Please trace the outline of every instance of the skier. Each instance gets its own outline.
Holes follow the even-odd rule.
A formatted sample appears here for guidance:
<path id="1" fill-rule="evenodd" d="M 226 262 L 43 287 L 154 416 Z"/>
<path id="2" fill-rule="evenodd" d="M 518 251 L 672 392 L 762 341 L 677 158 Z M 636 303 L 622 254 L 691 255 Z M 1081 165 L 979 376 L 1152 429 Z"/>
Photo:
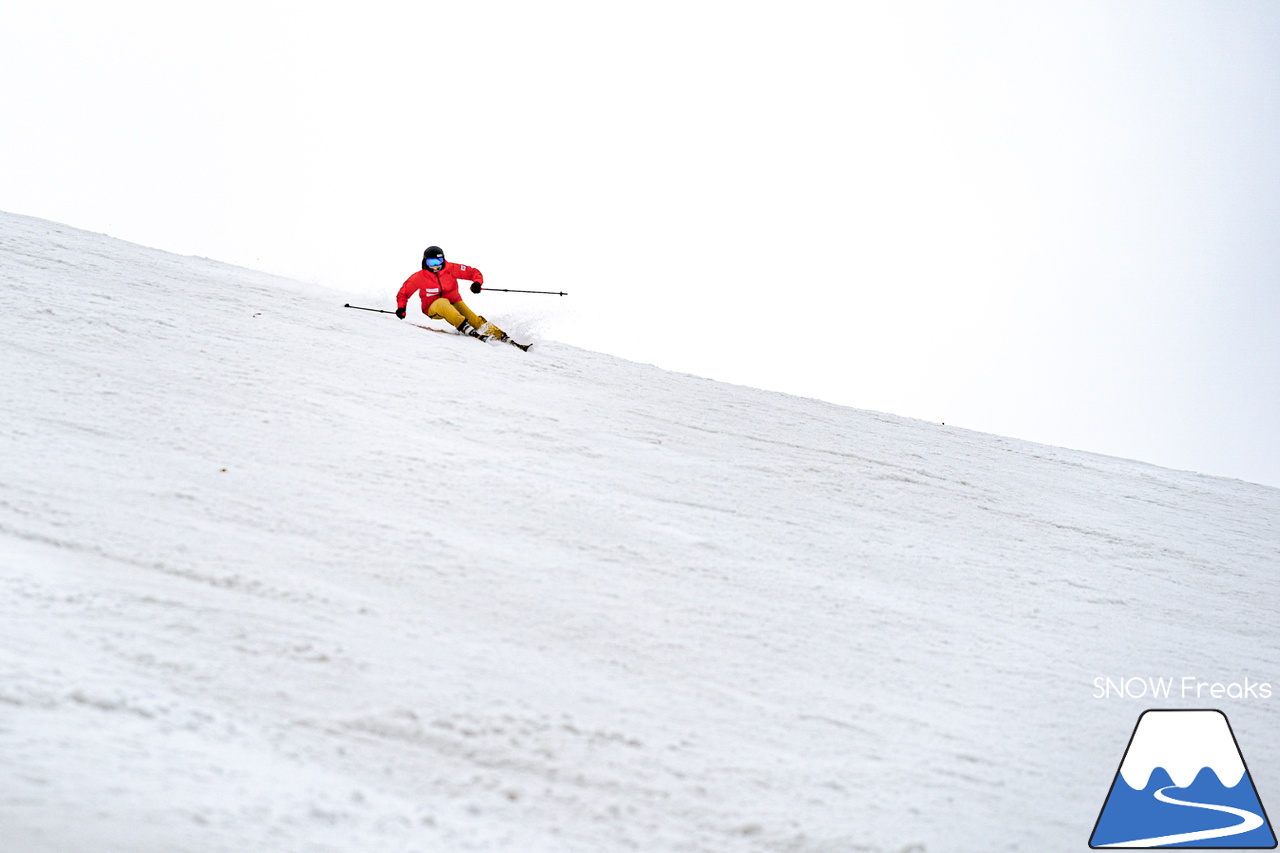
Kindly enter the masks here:
<path id="1" fill-rule="evenodd" d="M 491 338 L 510 343 L 523 349 L 528 349 L 527 345 L 516 344 L 499 328 L 471 310 L 459 295 L 458 280 L 463 279 L 482 286 L 484 276 L 477 268 L 446 261 L 443 250 L 437 246 L 430 246 L 424 252 L 421 270 L 410 276 L 401 287 L 397 295 L 396 317 L 405 319 L 408 299 L 414 292 L 420 293 L 423 314 L 433 319 L 443 319 L 460 332 L 484 340 Z"/>

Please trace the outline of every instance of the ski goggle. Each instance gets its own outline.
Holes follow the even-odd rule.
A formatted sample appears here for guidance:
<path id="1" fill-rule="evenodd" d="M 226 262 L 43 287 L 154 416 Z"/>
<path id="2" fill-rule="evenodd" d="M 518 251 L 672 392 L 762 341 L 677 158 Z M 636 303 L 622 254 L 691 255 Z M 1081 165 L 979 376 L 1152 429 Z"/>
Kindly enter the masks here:
<path id="1" fill-rule="evenodd" d="M 444 267 L 445 261 L 443 258 L 434 257 L 426 259 L 426 265 L 431 268 Z"/>

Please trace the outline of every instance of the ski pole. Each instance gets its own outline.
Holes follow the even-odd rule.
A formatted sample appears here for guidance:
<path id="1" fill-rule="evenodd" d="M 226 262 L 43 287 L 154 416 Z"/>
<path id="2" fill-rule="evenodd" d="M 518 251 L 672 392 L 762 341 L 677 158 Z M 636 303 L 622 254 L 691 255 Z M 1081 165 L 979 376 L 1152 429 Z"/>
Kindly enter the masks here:
<path id="1" fill-rule="evenodd" d="M 471 292 L 478 294 L 482 291 L 510 292 L 567 296 L 566 292 L 560 292 L 533 290 L 520 290 L 497 288 L 484 287 L 478 283 L 472 283 L 470 287 Z"/>
<path id="2" fill-rule="evenodd" d="M 394 311 L 356 306 L 347 303 L 343 307 L 382 313 L 394 314 L 397 312 Z"/>

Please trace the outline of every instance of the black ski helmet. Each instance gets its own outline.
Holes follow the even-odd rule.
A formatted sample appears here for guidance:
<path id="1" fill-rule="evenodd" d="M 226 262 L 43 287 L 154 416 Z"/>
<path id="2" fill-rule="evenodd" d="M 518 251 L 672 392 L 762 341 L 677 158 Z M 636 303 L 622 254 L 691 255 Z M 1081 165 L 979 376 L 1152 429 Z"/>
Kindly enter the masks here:
<path id="1" fill-rule="evenodd" d="M 443 262 L 445 258 L 443 250 L 437 246 L 430 246 L 424 251 L 422 265 L 423 270 L 427 269 L 427 262 L 429 258 L 439 258 Z"/>

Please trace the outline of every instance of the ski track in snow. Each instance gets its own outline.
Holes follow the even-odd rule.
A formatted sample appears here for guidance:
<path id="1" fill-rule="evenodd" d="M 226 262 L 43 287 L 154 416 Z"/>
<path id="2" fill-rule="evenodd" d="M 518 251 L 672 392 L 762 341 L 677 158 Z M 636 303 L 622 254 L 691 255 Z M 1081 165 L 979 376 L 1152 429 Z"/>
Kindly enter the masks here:
<path id="1" fill-rule="evenodd" d="M 1276 656 L 1280 491 L 704 380 L 540 340 L 532 352 L 424 333 L 394 319 L 341 308 L 361 299 L 206 260 L 167 254 L 27 217 L 0 215 L 0 756 L 0 849 L 20 851 L 784 851 L 788 853 L 1082 849 L 1141 705 L 1091 699 L 1093 677 L 1124 674 L 1272 678 Z M 1265 796 L 1280 750 L 1261 735 L 1280 722 L 1268 701 L 1229 707 Z M 505 326 L 504 305 L 493 297 L 474 306 Z"/>

